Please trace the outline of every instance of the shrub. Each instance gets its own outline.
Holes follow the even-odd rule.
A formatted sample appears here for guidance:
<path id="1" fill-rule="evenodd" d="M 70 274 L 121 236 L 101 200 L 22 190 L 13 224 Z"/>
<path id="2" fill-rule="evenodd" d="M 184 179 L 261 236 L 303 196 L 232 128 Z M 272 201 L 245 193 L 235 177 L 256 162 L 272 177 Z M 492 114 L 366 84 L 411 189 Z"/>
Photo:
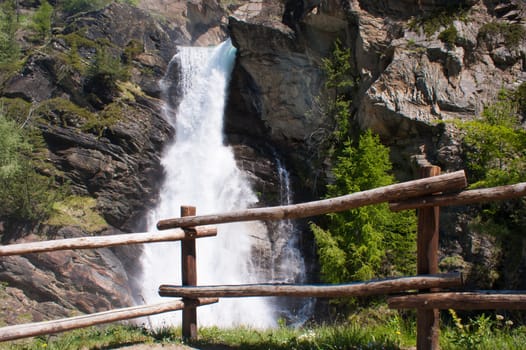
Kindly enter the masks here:
<path id="1" fill-rule="evenodd" d="M 445 43 L 448 48 L 451 49 L 454 47 L 457 40 L 458 35 L 458 31 L 454 25 L 450 25 L 449 27 L 440 33 L 438 37 L 441 41 Z"/>
<path id="2" fill-rule="evenodd" d="M 44 41 L 51 33 L 52 18 L 53 8 L 47 1 L 42 1 L 38 9 L 33 16 L 32 20 L 32 24 L 31 26 L 36 33 L 35 39 L 40 41 Z"/>
<path id="3" fill-rule="evenodd" d="M 350 49 L 342 47 L 340 42 L 337 40 L 331 56 L 322 60 L 322 68 L 326 75 L 325 87 L 330 92 L 325 105 L 327 115 L 332 116 L 335 121 L 335 127 L 333 131 L 333 135 L 336 143 L 342 143 L 348 138 L 350 130 L 350 118 L 351 116 L 350 109 L 352 101 L 352 90 L 356 84 L 352 74 L 351 57 L 351 53 Z"/>
<path id="4" fill-rule="evenodd" d="M 478 38 L 479 41 L 487 42 L 491 42 L 499 38 L 503 41 L 505 46 L 509 48 L 517 48 L 526 38 L 526 31 L 522 25 L 523 24 L 518 23 L 498 22 L 494 21 L 485 24 L 479 29 Z"/>
<path id="5" fill-rule="evenodd" d="M 514 98 L 515 94 L 502 90 L 497 101 L 485 107 L 480 118 L 467 122 L 456 123 L 465 133 L 463 140 L 468 171 L 470 176 L 474 181 L 473 187 L 491 186 L 508 184 L 523 181 L 526 177 L 526 132 L 520 126 L 518 111 L 519 105 L 523 102 Z"/>
<path id="6" fill-rule="evenodd" d="M 18 59 L 20 55 L 20 48 L 16 40 L 16 36 L 15 36 L 18 25 L 16 21 L 16 15 L 14 6 L 11 1 L 6 1 L 0 4 L 0 64 L 6 64 Z"/>
<path id="7" fill-rule="evenodd" d="M 468 176 L 473 182 L 472 187 L 487 187 L 511 184 L 526 181 L 526 132 L 521 126 L 521 122 L 518 112 L 521 101 L 517 91 L 508 91 L 502 90 L 495 102 L 487 106 L 480 117 L 472 121 L 456 123 L 464 133 L 463 143 Z M 525 243 L 523 237 L 526 230 L 526 198 L 517 199 L 480 205 L 478 214 L 471 223 L 471 228 L 478 232 L 496 236 L 497 240 L 497 245 L 501 246 L 504 253 L 500 264 L 505 271 L 499 276 L 504 279 L 495 282 L 505 284 L 508 289 L 514 286 L 520 286 L 524 277 L 519 266 L 524 254 Z"/>
<path id="8" fill-rule="evenodd" d="M 421 27 L 426 37 L 431 37 L 435 33 L 441 28 L 448 28 L 453 25 L 454 20 L 459 20 L 465 22 L 467 21 L 468 11 L 467 9 L 461 6 L 450 6 L 446 8 L 436 12 L 424 17 L 416 18 L 412 19 L 408 24 L 409 29 L 417 32 Z"/>
<path id="9" fill-rule="evenodd" d="M 0 147 L 2 151 L 0 155 L 0 220 L 10 219 L 17 220 L 37 220 L 47 217 L 51 211 L 52 205 L 62 194 L 56 188 L 53 178 L 44 176 L 36 172 L 32 158 L 31 158 L 34 148 L 30 143 L 24 129 L 21 129 L 17 123 L 6 118 L 4 114 L 0 112 Z"/>
<path id="10" fill-rule="evenodd" d="M 75 196 L 69 196 L 60 201 L 53 203 L 52 210 L 45 224 L 60 226 L 68 225 L 77 226 L 89 232 L 98 232 L 108 227 L 107 223 L 101 215 L 96 211 L 96 199 L 91 197 Z"/>

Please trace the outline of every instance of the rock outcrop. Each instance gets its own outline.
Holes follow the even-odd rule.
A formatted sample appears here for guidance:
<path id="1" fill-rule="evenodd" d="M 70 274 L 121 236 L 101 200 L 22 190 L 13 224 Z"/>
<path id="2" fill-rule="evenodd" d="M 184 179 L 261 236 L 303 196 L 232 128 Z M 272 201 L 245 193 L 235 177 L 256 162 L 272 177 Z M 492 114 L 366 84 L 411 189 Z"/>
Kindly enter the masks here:
<path id="1" fill-rule="evenodd" d="M 105 311 L 115 308 L 128 306 L 134 303 L 127 272 L 123 262 L 109 249 L 99 249 L 84 252 L 70 251 L 60 251 L 49 254 L 32 254 L 21 256 L 3 257 L 0 262 L 0 278 L 3 283 L 0 293 L 1 297 L 0 310 L 3 320 L 8 323 L 20 323 L 34 321 L 39 321 L 67 316 L 71 316 L 73 312 L 92 313 Z M 55 239 L 87 236 L 89 233 L 74 227 L 52 228 L 39 228 Z M 39 240 L 38 236 L 30 235 L 16 241 L 18 243 Z M 44 233 L 39 230 L 39 236 Z"/>
<path id="2" fill-rule="evenodd" d="M 282 24 L 284 8 L 279 8 L 281 14 L 261 16 L 266 11 L 254 12 L 249 17 L 237 11 L 230 17 L 229 28 L 234 45 L 238 48 L 238 57 L 231 84 L 231 97 L 227 112 L 226 131 L 230 138 L 234 135 L 251 135 L 251 140 L 263 140 L 274 147 L 294 171 L 295 175 L 306 175 L 302 181 L 295 181 L 303 189 L 296 191 L 301 194 L 308 187 L 307 194 L 319 185 L 317 177 L 324 176 L 323 161 L 320 153 L 325 152 L 319 146 L 332 130 L 334 122 L 320 112 L 319 99 L 322 95 L 324 76 L 321 66 L 321 60 L 329 55 L 334 39 L 347 33 L 348 25 L 345 19 L 346 14 L 332 0 L 323 5 L 315 15 L 307 16 L 302 24 L 303 28 L 297 27 L 299 22 L 286 21 L 288 25 Z M 291 17 L 304 18 L 303 9 L 300 13 Z M 314 2 L 306 5 L 311 9 L 316 6 Z M 287 6 L 295 5 L 288 1 Z"/>
<path id="3" fill-rule="evenodd" d="M 62 29 L 56 29 L 47 50 L 37 51 L 29 57 L 22 71 L 5 83 L 2 94 L 6 102 L 15 99 L 23 100 L 31 105 L 28 123 L 41 132 L 47 147 L 47 154 L 41 172 L 59 177 L 75 195 L 96 198 L 96 208 L 107 224 L 94 232 L 73 226 L 56 226 L 52 223 L 33 226 L 11 224 L 4 227 L 2 244 L 36 240 L 110 234 L 135 231 L 139 229 L 146 210 L 155 204 L 162 171 L 159 158 L 163 147 L 173 133 L 173 128 L 162 118 L 159 82 L 176 48 L 175 43 L 188 44 L 188 40 L 179 31 L 164 26 L 147 13 L 127 5 L 114 4 L 99 11 L 85 13 L 68 20 Z M 90 313 L 133 304 L 132 276 L 128 274 L 137 268 L 140 249 L 132 247 L 89 251 L 69 251 L 3 258 L 0 267 L 0 277 L 7 285 L 3 292 L 11 297 L 4 301 L 4 310 L 8 313 L 11 308 L 21 315 L 27 315 L 27 321 L 63 317 L 75 312 Z M 94 69 L 75 64 L 70 57 L 76 54 L 79 62 L 88 62 L 93 67 L 95 57 L 106 55 L 121 58 L 129 81 L 118 85 L 101 73 L 86 75 L 84 70 Z M 7 315 L 7 322 L 20 322 L 20 317 Z"/>
<path id="4" fill-rule="evenodd" d="M 494 100 L 501 88 L 514 89 L 526 81 L 525 37 L 512 44 L 497 30 L 487 35 L 488 23 L 497 23 L 496 28 L 514 23 L 524 26 L 523 5 L 520 1 L 495 2 L 470 0 L 461 2 L 441 1 L 313 1 L 291 0 L 284 5 L 286 28 L 278 20 L 261 22 L 256 13 L 243 17 L 234 15 L 230 20 L 230 32 L 239 53 L 231 88 L 231 97 L 226 131 L 236 135 L 251 135 L 249 143 L 261 139 L 275 146 L 278 152 L 284 155 L 304 195 L 316 190 L 318 179 L 326 179 L 323 140 L 329 136 L 334 122 L 316 111 L 316 98 L 323 95 L 323 75 L 319 62 L 333 50 L 331 44 L 336 38 L 352 49 L 355 72 L 359 79 L 353 106 L 353 115 L 362 128 L 372 128 L 390 148 L 397 178 L 403 180 L 415 178 L 412 157 L 423 154 L 433 163 L 441 166 L 444 172 L 464 168 L 459 133 L 450 121 L 457 119 L 470 119 L 480 114 L 485 105 Z M 501 254 L 498 248 L 484 249 L 494 246 L 492 238 L 470 230 L 465 223 L 466 214 L 445 212 L 443 226 L 442 259 L 457 254 L 464 256 L 465 272 L 472 266 L 478 266 L 478 276 L 497 276 L 495 270 Z M 439 35 L 450 27 L 456 34 L 452 42 L 447 42 Z M 440 17 L 444 22 L 429 28 L 426 24 Z M 486 286 L 491 286 L 495 279 L 484 281 L 478 280 Z"/>

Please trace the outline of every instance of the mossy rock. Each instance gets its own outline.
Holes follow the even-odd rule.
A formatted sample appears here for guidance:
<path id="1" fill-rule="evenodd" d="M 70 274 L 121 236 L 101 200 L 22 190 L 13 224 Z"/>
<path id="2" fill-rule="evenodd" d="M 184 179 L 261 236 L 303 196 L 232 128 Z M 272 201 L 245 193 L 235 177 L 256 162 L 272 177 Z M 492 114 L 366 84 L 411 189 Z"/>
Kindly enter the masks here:
<path id="1" fill-rule="evenodd" d="M 96 211 L 97 202 L 95 198 L 83 196 L 69 196 L 62 201 L 54 203 L 52 214 L 45 224 L 57 226 L 76 226 L 92 233 L 99 232 L 107 228 L 108 225 L 104 218 Z"/>
<path id="2" fill-rule="evenodd" d="M 20 98 L 10 98 L 2 97 L 0 100 L 0 110 L 8 119 L 13 120 L 18 124 L 22 124 L 27 118 L 31 108 L 31 103 L 28 102 Z"/>
<path id="3" fill-rule="evenodd" d="M 65 127 L 70 126 L 79 126 L 83 124 L 88 120 L 94 118 L 93 113 L 88 110 L 77 105 L 65 98 L 54 98 L 42 102 L 38 107 L 36 111 L 40 117 L 54 124 L 60 125 Z"/>

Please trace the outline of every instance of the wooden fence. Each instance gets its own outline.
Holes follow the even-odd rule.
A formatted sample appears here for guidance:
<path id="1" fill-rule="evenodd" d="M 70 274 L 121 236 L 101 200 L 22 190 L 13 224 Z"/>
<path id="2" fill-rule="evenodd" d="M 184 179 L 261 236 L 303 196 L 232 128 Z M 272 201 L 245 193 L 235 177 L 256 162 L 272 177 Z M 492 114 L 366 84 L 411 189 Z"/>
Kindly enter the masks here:
<path id="1" fill-rule="evenodd" d="M 181 218 L 160 221 L 157 226 L 161 230 L 172 230 L 166 233 L 142 233 L 97 237 L 87 237 L 0 246 L 0 256 L 48 252 L 67 249 L 91 249 L 121 245 L 181 240 L 181 250 L 182 286 L 166 285 L 159 286 L 159 294 L 168 297 L 182 297 L 182 299 L 153 305 L 144 305 L 63 319 L 11 326 L 0 328 L 0 341 L 4 341 L 57 332 L 177 310 L 183 310 L 183 338 L 197 339 L 197 307 L 217 302 L 219 297 L 276 296 L 309 297 L 345 297 L 375 295 L 391 295 L 396 293 L 414 291 L 408 294 L 391 296 L 388 300 L 389 307 L 400 309 L 405 308 L 417 309 L 417 349 L 438 349 L 439 309 L 492 309 L 496 308 L 517 309 L 526 309 L 526 293 L 508 291 L 448 292 L 447 288 L 462 287 L 462 276 L 458 274 L 438 274 L 438 247 L 439 207 L 500 200 L 526 196 L 526 183 L 480 190 L 464 191 L 467 181 L 463 170 L 441 175 L 438 167 L 426 165 L 422 169 L 421 179 L 396 184 L 334 198 L 293 205 L 250 209 L 214 215 L 196 216 L 196 207 L 181 207 Z M 205 225 L 254 220 L 279 220 L 306 217 L 341 211 L 389 201 L 392 211 L 418 208 L 417 265 L 417 276 L 387 279 L 339 285 L 299 285 L 265 284 L 229 286 L 197 286 L 196 261 L 196 239 L 216 235 L 216 229 Z"/>

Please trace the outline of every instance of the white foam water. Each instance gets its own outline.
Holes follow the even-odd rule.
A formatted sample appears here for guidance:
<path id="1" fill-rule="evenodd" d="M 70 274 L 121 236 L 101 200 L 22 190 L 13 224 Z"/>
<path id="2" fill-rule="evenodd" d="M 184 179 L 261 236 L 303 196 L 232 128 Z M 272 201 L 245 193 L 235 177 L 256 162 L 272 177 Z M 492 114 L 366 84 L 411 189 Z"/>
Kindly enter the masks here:
<path id="1" fill-rule="evenodd" d="M 236 50 L 228 40 L 215 47 L 180 47 L 171 64 L 178 64 L 180 69 L 177 85 L 181 96 L 179 105 L 174 109 L 166 102 L 164 108 L 165 117 L 176 129 L 175 139 L 162 157 L 165 174 L 165 180 L 160 192 L 159 204 L 150 214 L 148 220 L 151 233 L 156 230 L 155 225 L 160 220 L 180 216 L 180 206 L 187 205 L 196 206 L 198 215 L 226 212 L 250 207 L 257 203 L 257 197 L 251 188 L 245 174 L 237 167 L 232 149 L 223 143 L 223 115 L 231 72 L 235 61 Z M 256 265 L 261 260 L 253 256 L 254 239 L 267 235 L 265 224 L 258 222 L 217 225 L 218 237 L 202 238 L 197 240 L 196 260 L 198 285 L 266 283 L 270 280 L 292 281 L 303 275 L 303 263 L 297 247 L 289 249 L 291 261 L 281 261 L 277 268 L 280 272 L 276 274 Z M 242 325 L 259 328 L 268 328 L 277 326 L 277 318 L 284 310 L 275 310 L 277 304 L 273 298 L 223 298 L 216 304 L 199 307 L 197 313 L 198 325 L 209 326 L 230 327 Z M 161 301 L 157 293 L 160 284 L 181 284 L 180 242 L 150 244 L 146 245 L 142 258 L 143 286 L 141 293 L 146 304 Z M 148 318 L 152 327 L 172 326 L 181 323 L 181 312 L 174 312 Z M 161 83 L 167 101 L 171 83 L 166 78 Z M 286 230 L 292 228 L 289 221 L 280 226 Z M 297 242 L 293 238 L 289 244 Z"/>

